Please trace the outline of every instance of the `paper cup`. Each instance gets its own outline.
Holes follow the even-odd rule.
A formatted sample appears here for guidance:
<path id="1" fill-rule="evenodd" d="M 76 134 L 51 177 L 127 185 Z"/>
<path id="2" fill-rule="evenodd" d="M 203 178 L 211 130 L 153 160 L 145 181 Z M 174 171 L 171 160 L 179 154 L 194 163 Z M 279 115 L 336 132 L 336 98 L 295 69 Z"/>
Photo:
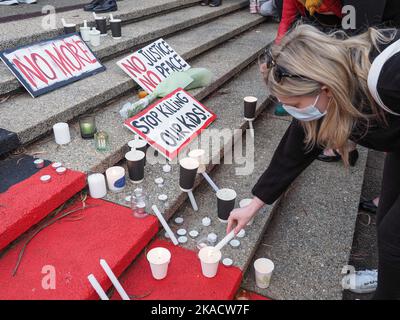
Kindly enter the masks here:
<path id="1" fill-rule="evenodd" d="M 141 151 L 137 150 L 133 150 L 126 153 L 125 158 L 127 160 L 127 164 L 129 176 L 130 180 L 135 183 L 139 183 L 143 181 L 144 177 L 144 169 L 145 153 Z"/>
<path id="2" fill-rule="evenodd" d="M 114 20 L 110 20 L 110 25 L 113 39 L 120 39 L 122 34 L 121 29 L 121 20 L 119 19 L 112 19 Z"/>
<path id="3" fill-rule="evenodd" d="M 218 269 L 219 263 L 221 259 L 222 255 L 220 250 L 215 250 L 215 248 L 208 246 L 201 248 L 198 255 L 201 262 L 201 266 L 203 275 L 208 278 L 212 278 L 216 276 Z"/>
<path id="4" fill-rule="evenodd" d="M 150 265 L 153 277 L 157 280 L 159 280 L 163 279 L 167 276 L 168 266 L 171 258 L 171 254 L 170 251 L 165 248 L 160 247 L 156 247 L 148 252 L 147 255 L 147 259 Z"/>
<path id="5" fill-rule="evenodd" d="M 234 208 L 237 194 L 234 190 L 226 188 L 225 188 L 218 190 L 216 194 L 217 198 L 217 205 L 218 217 L 220 221 L 226 223 L 229 217 L 230 213 Z"/>
<path id="6" fill-rule="evenodd" d="M 123 167 L 117 166 L 113 166 L 115 167 L 111 167 L 106 170 L 106 175 L 108 186 L 110 190 L 111 191 L 115 193 L 121 192 L 124 188 L 126 183 L 125 176 L 125 170 Z"/>
<path id="7" fill-rule="evenodd" d="M 247 206 L 251 203 L 252 199 L 250 198 L 244 198 L 246 199 L 242 199 L 239 203 L 239 207 L 242 208 Z M 249 226 L 250 224 L 251 226 L 254 221 L 254 216 L 247 224 Z"/>
<path id="8" fill-rule="evenodd" d="M 106 36 L 107 34 L 107 21 L 105 17 L 99 17 L 95 19 L 96 23 L 96 29 L 100 31 L 100 35 L 102 36 Z"/>
<path id="9" fill-rule="evenodd" d="M 274 267 L 274 263 L 270 260 L 265 258 L 259 258 L 254 262 L 255 276 L 257 288 L 258 287 L 263 289 L 268 288 Z"/>
<path id="10" fill-rule="evenodd" d="M 142 139 L 135 139 L 128 142 L 128 147 L 132 150 L 138 150 L 144 152 L 145 154 L 146 155 L 147 148 L 148 148 L 148 144 L 146 140 Z M 146 156 L 145 157 L 144 163 L 146 164 Z"/>
<path id="11" fill-rule="evenodd" d="M 205 158 L 205 150 L 201 149 L 196 149 L 191 151 L 190 151 L 188 155 L 191 158 L 196 159 L 199 163 L 199 167 L 197 171 L 199 173 L 204 173 L 206 170 L 206 166 L 208 163 L 206 159 Z"/>
<path id="12" fill-rule="evenodd" d="M 194 184 L 197 172 L 197 170 L 199 167 L 199 162 L 195 159 L 188 157 L 180 160 L 180 173 L 179 184 L 182 191 L 187 192 L 193 189 Z"/>
<path id="13" fill-rule="evenodd" d="M 80 33 L 82 38 L 85 42 L 89 42 L 90 40 L 90 34 L 91 28 L 89 27 L 80 27 Z"/>
<path id="14" fill-rule="evenodd" d="M 93 46 L 99 46 L 101 41 L 100 38 L 100 31 L 95 29 L 94 29 L 90 31 L 90 44 Z"/>
<path id="15" fill-rule="evenodd" d="M 244 98 L 244 118 L 247 120 L 253 120 L 255 119 L 255 115 L 257 102 L 257 98 L 252 96 L 248 96 Z"/>
<path id="16" fill-rule="evenodd" d="M 71 34 L 76 32 L 76 24 L 65 24 L 64 27 L 64 34 Z"/>

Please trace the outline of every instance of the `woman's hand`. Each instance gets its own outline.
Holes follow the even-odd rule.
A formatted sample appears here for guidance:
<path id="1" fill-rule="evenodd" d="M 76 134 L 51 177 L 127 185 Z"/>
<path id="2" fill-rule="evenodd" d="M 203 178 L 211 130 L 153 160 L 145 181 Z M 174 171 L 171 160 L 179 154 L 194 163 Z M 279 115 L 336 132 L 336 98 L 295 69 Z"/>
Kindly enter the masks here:
<path id="1" fill-rule="evenodd" d="M 228 221 L 227 233 L 230 233 L 234 228 L 235 235 L 243 228 L 246 226 L 249 221 L 253 218 L 260 208 L 264 206 L 264 202 L 256 197 L 255 196 L 248 206 L 241 208 L 234 209 L 230 214 Z"/>

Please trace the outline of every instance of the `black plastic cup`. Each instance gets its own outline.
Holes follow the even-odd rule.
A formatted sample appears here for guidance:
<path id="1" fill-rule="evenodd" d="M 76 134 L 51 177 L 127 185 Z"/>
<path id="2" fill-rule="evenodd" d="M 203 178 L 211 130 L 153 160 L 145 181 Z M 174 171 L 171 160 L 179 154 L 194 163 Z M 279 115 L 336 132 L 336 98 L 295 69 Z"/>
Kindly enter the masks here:
<path id="1" fill-rule="evenodd" d="M 197 172 L 199 166 L 199 162 L 195 159 L 187 157 L 180 160 L 180 171 L 179 184 L 182 191 L 187 192 L 191 191 L 193 189 Z"/>
<path id="2" fill-rule="evenodd" d="M 76 32 L 76 24 L 68 24 L 64 25 L 64 34 L 71 34 Z"/>
<path id="3" fill-rule="evenodd" d="M 107 19 L 104 17 L 99 17 L 97 18 L 96 19 L 96 24 L 97 28 L 96 29 L 100 31 L 100 35 L 103 36 L 107 35 Z"/>
<path id="4" fill-rule="evenodd" d="M 229 216 L 231 212 L 234 208 L 237 195 L 235 191 L 231 189 L 225 188 L 218 190 L 216 194 L 217 198 L 217 206 L 218 218 L 221 222 L 226 223 L 227 223 Z"/>
<path id="5" fill-rule="evenodd" d="M 137 150 L 132 150 L 125 154 L 125 159 L 127 160 L 127 164 L 129 176 L 130 180 L 135 183 L 139 183 L 143 181 L 144 177 L 144 165 L 145 153 L 141 151 Z"/>
<path id="6" fill-rule="evenodd" d="M 253 120 L 255 119 L 255 115 L 257 103 L 257 98 L 252 96 L 248 96 L 244 98 L 244 118 L 247 120 Z"/>
<path id="7" fill-rule="evenodd" d="M 112 19 L 114 20 L 110 20 L 110 28 L 111 26 L 112 37 L 115 39 L 120 39 L 122 35 L 121 24 L 121 19 Z"/>
<path id="8" fill-rule="evenodd" d="M 132 149 L 130 150 L 138 150 L 144 152 L 145 154 L 146 155 L 146 152 L 149 145 L 148 144 L 146 140 L 142 139 L 135 139 L 128 142 L 128 147 Z M 146 163 L 146 156 L 145 157 L 145 165 Z"/>

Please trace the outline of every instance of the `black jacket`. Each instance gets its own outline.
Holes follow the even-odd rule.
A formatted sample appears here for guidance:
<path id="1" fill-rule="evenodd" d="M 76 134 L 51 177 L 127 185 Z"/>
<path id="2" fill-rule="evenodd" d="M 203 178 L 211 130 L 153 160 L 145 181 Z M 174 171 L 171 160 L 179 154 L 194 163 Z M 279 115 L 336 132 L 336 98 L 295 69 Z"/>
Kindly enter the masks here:
<path id="1" fill-rule="evenodd" d="M 311 150 L 306 150 L 304 141 L 305 139 L 305 132 L 298 120 L 293 119 L 276 150 L 269 166 L 259 179 L 252 191 L 253 195 L 257 197 L 267 204 L 272 204 L 280 196 L 302 171 L 310 165 L 323 150 L 317 146 Z M 387 125 L 377 121 L 371 121 L 367 123 L 362 121 L 357 122 L 351 134 L 350 139 L 358 144 L 374 150 L 389 152 L 400 151 L 400 117 L 387 112 L 385 112 Z M 396 113 L 400 113 L 400 52 L 399 52 L 386 61 L 381 70 L 379 76 L 377 91 L 380 97 L 387 107 Z M 371 109 L 366 105 L 361 103 L 360 108 L 364 114 L 371 113 Z M 373 50 L 370 56 L 372 62 L 378 54 L 377 50 Z M 398 32 L 395 41 L 400 38 L 400 32 Z M 388 44 L 380 48 L 383 50 Z"/>

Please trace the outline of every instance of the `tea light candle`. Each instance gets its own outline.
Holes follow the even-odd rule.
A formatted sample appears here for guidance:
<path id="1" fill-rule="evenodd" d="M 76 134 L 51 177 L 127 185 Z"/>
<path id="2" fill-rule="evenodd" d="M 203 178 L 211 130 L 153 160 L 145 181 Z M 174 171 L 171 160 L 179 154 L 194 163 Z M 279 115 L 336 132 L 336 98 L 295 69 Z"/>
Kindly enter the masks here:
<path id="1" fill-rule="evenodd" d="M 202 219 L 202 225 L 205 226 L 210 226 L 211 223 L 211 219 L 208 217 L 206 217 Z"/>
<path id="2" fill-rule="evenodd" d="M 236 237 L 241 238 L 243 238 L 245 235 L 246 234 L 244 229 L 241 229 L 237 235 L 236 236 Z"/>
<path id="3" fill-rule="evenodd" d="M 64 123 L 60 122 L 62 123 L 57 123 L 54 125 L 53 126 L 53 130 L 55 138 L 55 142 L 60 145 L 64 145 L 69 143 L 71 140 L 70 134 L 69 127 L 67 123 Z"/>
<path id="4" fill-rule="evenodd" d="M 167 201 L 168 197 L 166 194 L 162 194 L 158 196 L 158 200 L 162 201 L 163 202 Z"/>
<path id="5" fill-rule="evenodd" d="M 62 167 L 62 163 L 58 162 L 56 162 L 51 165 L 54 170 L 58 169 L 58 168 Z"/>
<path id="6" fill-rule="evenodd" d="M 230 241 L 230 245 L 234 248 L 238 248 L 240 245 L 240 241 L 236 239 L 234 239 Z"/>
<path id="7" fill-rule="evenodd" d="M 44 167 L 44 160 L 42 159 L 36 159 L 35 161 L 34 159 L 34 164 L 36 168 L 40 169 Z"/>
<path id="8" fill-rule="evenodd" d="M 181 236 L 178 238 L 178 242 L 182 244 L 186 243 L 188 240 L 189 239 L 185 236 Z"/>
<path id="9" fill-rule="evenodd" d="M 44 175 L 40 177 L 41 182 L 43 183 L 47 183 L 51 181 L 51 176 L 49 175 Z"/>
<path id="10" fill-rule="evenodd" d="M 102 198 L 107 195 L 107 191 L 106 184 L 104 175 L 100 173 L 94 173 L 96 174 L 92 174 L 88 177 L 88 181 L 90 196 L 93 198 Z"/>
<path id="11" fill-rule="evenodd" d="M 214 244 L 217 240 L 217 235 L 214 233 L 210 233 L 209 235 L 208 233 L 207 239 L 210 243 Z"/>
<path id="12" fill-rule="evenodd" d="M 61 175 L 65 174 L 65 173 L 67 169 L 64 167 L 60 167 L 56 169 L 57 174 Z"/>
<path id="13" fill-rule="evenodd" d="M 178 218 L 174 218 L 176 219 L 174 220 L 177 225 L 178 223 L 178 225 L 183 223 L 184 221 L 185 220 L 181 217 L 176 217 Z"/>
<path id="14" fill-rule="evenodd" d="M 159 187 L 163 187 L 164 179 L 160 177 L 159 178 L 155 178 L 154 182 L 155 180 L 155 182 L 158 186 Z"/>
<path id="15" fill-rule="evenodd" d="M 187 232 L 185 229 L 179 229 L 178 231 L 177 229 L 177 234 L 180 236 L 185 236 Z"/>
<path id="16" fill-rule="evenodd" d="M 162 168 L 163 172 L 168 173 L 171 171 L 171 166 L 169 164 L 165 164 Z"/>
<path id="17" fill-rule="evenodd" d="M 191 230 L 189 233 L 190 237 L 195 238 L 199 235 L 199 232 L 196 230 Z"/>
<path id="18" fill-rule="evenodd" d="M 106 170 L 106 175 L 108 186 L 111 191 L 115 193 L 117 193 L 123 190 L 125 186 L 126 181 L 125 178 L 125 170 L 123 167 L 117 166 L 113 166 L 115 167 L 111 167 Z"/>
<path id="19" fill-rule="evenodd" d="M 229 267 L 233 265 L 233 260 L 229 258 L 224 258 L 222 262 L 224 266 Z"/>

